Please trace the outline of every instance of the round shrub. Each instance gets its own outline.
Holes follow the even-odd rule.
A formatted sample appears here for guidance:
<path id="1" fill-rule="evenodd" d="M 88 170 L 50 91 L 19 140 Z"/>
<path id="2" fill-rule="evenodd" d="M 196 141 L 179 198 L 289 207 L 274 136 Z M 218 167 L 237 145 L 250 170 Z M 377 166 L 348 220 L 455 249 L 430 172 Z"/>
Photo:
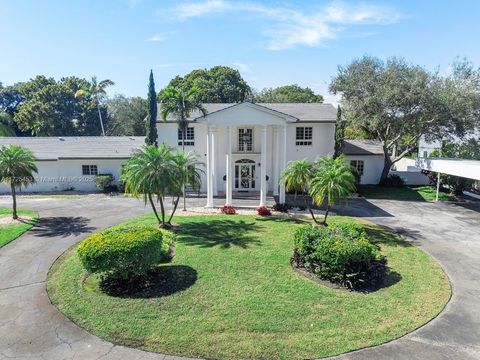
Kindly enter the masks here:
<path id="1" fill-rule="evenodd" d="M 87 271 L 94 273 L 100 273 L 106 277 L 110 278 L 127 279 L 145 275 L 162 261 L 166 261 L 171 254 L 170 250 L 175 240 L 175 236 L 172 232 L 165 230 L 160 230 L 153 226 L 144 226 L 124 227 L 113 227 L 92 235 L 82 241 L 77 250 L 78 255 L 83 265 Z"/>
<path id="2" fill-rule="evenodd" d="M 261 206 L 257 208 L 257 211 L 258 215 L 263 216 L 271 216 L 272 214 L 270 209 L 266 206 Z"/>
<path id="3" fill-rule="evenodd" d="M 294 254 L 292 260 L 294 266 L 301 267 L 321 278 L 337 283 L 352 289 L 369 288 L 378 286 L 383 280 L 386 269 L 386 258 L 380 253 L 379 248 L 370 242 L 365 231 L 359 226 L 355 224 L 345 224 L 326 227 L 320 227 L 306 226 L 298 229 L 294 236 Z"/>

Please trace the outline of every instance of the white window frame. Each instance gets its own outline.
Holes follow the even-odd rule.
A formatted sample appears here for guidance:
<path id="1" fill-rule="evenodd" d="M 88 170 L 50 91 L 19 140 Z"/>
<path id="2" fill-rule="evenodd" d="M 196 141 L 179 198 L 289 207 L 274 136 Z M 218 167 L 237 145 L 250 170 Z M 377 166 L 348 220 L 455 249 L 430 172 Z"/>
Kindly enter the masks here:
<path id="1" fill-rule="evenodd" d="M 364 175 L 365 161 L 363 160 L 351 160 L 350 162 L 350 166 L 356 170 L 359 176 L 363 176 Z"/>
<path id="2" fill-rule="evenodd" d="M 299 126 L 295 128 L 296 135 L 295 133 L 295 135 L 296 143 L 295 141 L 296 146 L 312 146 L 313 142 L 313 127 L 309 126 Z"/>
<path id="3" fill-rule="evenodd" d="M 252 127 L 241 127 L 237 129 L 237 151 L 243 153 L 253 153 L 254 151 L 254 144 L 255 138 L 254 133 L 255 135 L 254 128 Z M 247 130 L 251 130 L 251 148 L 249 151 L 248 146 L 249 145 L 245 146 L 245 143 L 240 141 L 240 135 L 241 131 L 245 131 L 246 132 Z"/>
<path id="4" fill-rule="evenodd" d="M 82 175 L 86 176 L 91 175 L 95 176 L 98 175 L 98 167 L 97 165 L 89 164 L 83 164 L 82 167 Z"/>
<path id="5" fill-rule="evenodd" d="M 184 144 L 186 146 L 195 146 L 195 128 L 190 126 L 186 127 Z M 182 146 L 183 141 L 181 129 L 179 127 L 177 136 L 178 138 L 178 146 Z"/>

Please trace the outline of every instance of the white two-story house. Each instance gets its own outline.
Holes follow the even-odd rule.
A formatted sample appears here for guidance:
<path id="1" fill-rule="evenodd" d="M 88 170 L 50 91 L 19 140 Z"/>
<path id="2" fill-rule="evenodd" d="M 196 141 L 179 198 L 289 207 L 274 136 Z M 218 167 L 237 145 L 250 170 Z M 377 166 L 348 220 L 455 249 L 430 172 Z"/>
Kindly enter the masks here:
<path id="1" fill-rule="evenodd" d="M 206 207 L 213 206 L 213 196 L 225 196 L 225 204 L 232 204 L 232 194 L 242 192 L 259 193 L 259 205 L 266 205 L 267 194 L 278 195 L 280 204 L 285 202 L 285 191 L 279 184 L 280 175 L 289 161 L 307 158 L 313 161 L 318 157 L 333 153 L 336 115 L 336 108 L 330 104 L 306 103 L 291 103 L 257 104 L 245 102 L 236 104 L 203 104 L 208 113 L 204 116 L 199 112 L 191 114 L 186 134 L 185 149 L 195 151 L 205 166 L 205 173 L 203 177 L 201 191 L 207 194 Z M 182 148 L 182 135 L 174 118 L 170 117 L 165 121 L 159 117 L 157 124 L 159 143 L 164 142 L 172 146 Z"/>

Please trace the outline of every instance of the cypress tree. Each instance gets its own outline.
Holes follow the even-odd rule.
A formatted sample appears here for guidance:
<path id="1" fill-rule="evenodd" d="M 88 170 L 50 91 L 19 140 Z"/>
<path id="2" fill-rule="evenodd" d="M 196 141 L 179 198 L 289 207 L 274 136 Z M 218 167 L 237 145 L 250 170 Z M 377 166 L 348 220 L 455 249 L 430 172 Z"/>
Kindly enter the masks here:
<path id="1" fill-rule="evenodd" d="M 337 112 L 337 116 L 335 130 L 335 139 L 334 158 L 336 158 L 342 154 L 344 149 L 345 126 L 345 122 L 342 118 L 342 111 L 340 105 L 338 105 Z"/>
<path id="2" fill-rule="evenodd" d="M 156 124 L 157 116 L 157 98 L 155 89 L 155 85 L 153 75 L 153 71 L 151 70 L 149 79 L 148 98 L 148 114 L 146 126 L 146 136 L 145 141 L 147 145 L 154 145 L 158 147 L 158 137 Z"/>

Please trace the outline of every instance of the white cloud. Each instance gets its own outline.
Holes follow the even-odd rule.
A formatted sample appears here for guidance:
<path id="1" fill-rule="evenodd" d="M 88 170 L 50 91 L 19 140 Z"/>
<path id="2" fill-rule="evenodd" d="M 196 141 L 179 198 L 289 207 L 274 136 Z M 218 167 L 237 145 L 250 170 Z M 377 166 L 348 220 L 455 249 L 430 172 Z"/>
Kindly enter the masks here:
<path id="1" fill-rule="evenodd" d="M 163 33 L 159 33 L 154 35 L 149 38 L 148 38 L 144 41 L 151 42 L 162 42 L 169 38 L 173 33 L 174 32 L 165 32 Z"/>
<path id="2" fill-rule="evenodd" d="M 402 18 L 401 14 L 392 8 L 384 6 L 366 4 L 350 5 L 340 2 L 333 2 L 322 8 L 301 10 L 296 8 L 281 6 L 274 7 L 252 2 L 221 0 L 205 0 L 203 1 L 191 2 L 180 4 L 173 9 L 174 17 L 180 20 L 186 20 L 192 18 L 231 12 L 243 14 L 256 15 L 266 19 L 263 33 L 268 39 L 267 48 L 271 50 L 280 50 L 289 49 L 299 45 L 314 47 L 324 45 L 326 41 L 338 38 L 345 29 L 352 27 L 370 25 L 385 25 L 397 22 Z"/>
<path id="3" fill-rule="evenodd" d="M 233 62 L 232 65 L 233 65 L 240 71 L 244 73 L 250 73 L 253 71 L 250 65 L 240 62 Z"/>

